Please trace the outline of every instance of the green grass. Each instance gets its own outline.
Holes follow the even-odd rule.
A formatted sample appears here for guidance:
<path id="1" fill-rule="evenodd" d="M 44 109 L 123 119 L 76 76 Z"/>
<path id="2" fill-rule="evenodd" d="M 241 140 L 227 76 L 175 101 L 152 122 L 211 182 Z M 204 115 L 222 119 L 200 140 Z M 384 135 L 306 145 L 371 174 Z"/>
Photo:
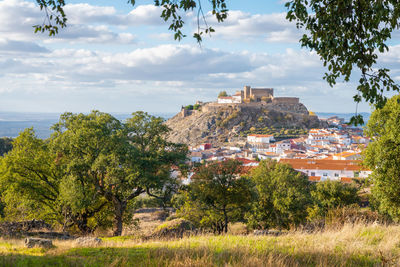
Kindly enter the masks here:
<path id="1" fill-rule="evenodd" d="M 157 240 L 141 242 L 137 239 L 128 237 L 116 238 L 105 238 L 102 245 L 98 247 L 74 247 L 73 241 L 55 241 L 56 248 L 47 250 L 37 249 L 24 249 L 20 241 L 6 241 L 0 242 L 0 266 L 359 266 L 400 265 L 400 226 L 359 226 L 347 226 L 339 230 L 310 234 L 295 232 L 280 236 L 236 236 L 232 235 L 220 236 L 200 236 L 184 238 L 179 240 Z"/>

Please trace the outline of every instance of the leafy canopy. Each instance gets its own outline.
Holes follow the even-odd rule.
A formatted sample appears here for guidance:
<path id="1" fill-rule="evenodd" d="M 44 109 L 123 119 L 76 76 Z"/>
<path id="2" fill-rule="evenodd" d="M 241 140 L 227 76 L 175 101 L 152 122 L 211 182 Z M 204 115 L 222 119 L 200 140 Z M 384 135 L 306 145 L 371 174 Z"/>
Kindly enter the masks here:
<path id="1" fill-rule="evenodd" d="M 339 181 L 334 181 L 329 180 L 317 183 L 315 187 L 311 192 L 312 202 L 313 200 L 313 206 L 308 209 L 309 219 L 319 219 L 325 217 L 328 211 L 335 208 L 347 206 L 354 204 L 359 202 L 358 192 L 358 188 L 351 184 L 344 184 Z"/>
<path id="2" fill-rule="evenodd" d="M 129 203 L 143 192 L 162 188 L 170 175 L 171 165 L 185 159 L 187 150 L 185 146 L 170 143 L 165 140 L 165 136 L 169 129 L 163 122 L 162 118 L 152 116 L 144 112 L 135 112 L 124 124 L 109 114 L 95 111 L 87 115 L 67 113 L 62 115 L 59 123 L 54 126 L 56 132 L 53 136 L 56 144 L 56 148 L 73 179 L 79 184 L 87 184 L 92 192 L 89 196 L 100 195 L 112 208 L 114 216 L 114 235 L 121 235 L 123 219 Z"/>
<path id="3" fill-rule="evenodd" d="M 187 219 L 204 227 L 209 227 L 218 233 L 227 232 L 229 223 L 243 220 L 244 216 L 244 212 L 248 209 L 252 199 L 252 187 L 250 181 L 246 178 L 240 176 L 243 171 L 243 167 L 240 161 L 233 160 L 211 163 L 208 165 L 199 167 L 195 174 L 191 178 L 191 183 L 189 186 L 187 199 L 185 204 L 179 212 Z"/>
<path id="4" fill-rule="evenodd" d="M 321 59 L 328 68 L 324 78 L 332 87 L 339 77 L 343 77 L 346 82 L 350 80 L 353 69 L 357 69 L 361 74 L 358 87 L 358 94 L 353 97 L 358 104 L 363 99 L 379 108 L 383 107 L 387 99 L 384 95 L 384 91 L 399 91 L 399 85 L 390 77 L 388 68 L 377 68 L 376 64 L 379 54 L 389 51 L 388 45 L 393 31 L 399 29 L 400 6 L 397 0 L 382 0 L 378 1 L 362 0 L 343 0 L 339 1 L 317 0 L 291 0 L 285 4 L 288 9 L 287 19 L 296 22 L 298 27 L 307 30 L 300 41 L 301 45 L 317 52 Z M 352 117 L 352 122 L 362 123 L 362 116 Z"/>
<path id="5" fill-rule="evenodd" d="M 260 162 L 259 166 L 252 171 L 250 175 L 251 179 L 256 184 L 257 199 L 253 204 L 252 211 L 248 214 L 249 226 L 256 228 L 261 228 L 266 229 L 275 227 L 279 228 L 288 229 L 292 226 L 297 226 L 306 221 L 307 213 L 305 212 L 311 203 L 311 197 L 310 192 L 313 186 L 308 180 L 307 176 L 294 170 L 290 165 L 285 164 L 281 164 L 273 160 L 266 160 Z"/>
<path id="6" fill-rule="evenodd" d="M 364 153 L 364 162 L 372 171 L 370 178 L 373 185 L 372 190 L 373 197 L 377 202 L 377 207 L 380 212 L 390 215 L 395 220 L 400 221 L 400 130 L 400 95 L 390 98 L 382 109 L 376 109 L 372 114 L 368 122 L 365 132 L 368 136 L 372 138 L 373 142 L 369 144 Z"/>
<path id="7" fill-rule="evenodd" d="M 198 30 L 192 36 L 200 43 L 204 34 L 211 34 L 215 30 L 210 26 L 208 25 L 205 16 L 205 12 L 203 8 L 201 0 L 154 0 L 154 5 L 162 7 L 161 17 L 166 22 L 170 22 L 169 29 L 173 31 L 175 40 L 180 40 L 187 35 L 183 34 L 182 29 L 184 25 L 184 21 L 179 11 L 187 12 L 195 10 L 197 11 Z M 42 11 L 43 10 L 45 14 L 45 20 L 42 25 L 34 25 L 35 32 L 48 32 L 51 37 L 58 33 L 58 29 L 59 27 L 63 28 L 67 26 L 67 13 L 66 15 L 63 9 L 67 1 L 63 0 L 36 0 L 36 1 Z M 226 0 L 210 0 L 208 4 L 211 4 L 212 14 L 216 18 L 218 22 L 224 21 L 227 17 L 228 8 L 227 10 Z M 135 5 L 136 0 L 128 0 L 128 4 Z"/>

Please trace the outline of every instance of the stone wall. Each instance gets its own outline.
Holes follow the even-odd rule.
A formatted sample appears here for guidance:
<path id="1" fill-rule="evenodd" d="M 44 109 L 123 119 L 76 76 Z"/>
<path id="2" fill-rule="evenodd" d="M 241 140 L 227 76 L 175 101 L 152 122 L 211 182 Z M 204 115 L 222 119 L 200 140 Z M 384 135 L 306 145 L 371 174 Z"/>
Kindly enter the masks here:
<path id="1" fill-rule="evenodd" d="M 271 88 L 251 88 L 251 95 L 255 100 L 260 99 L 263 97 L 273 97 L 273 89 Z"/>
<path id="2" fill-rule="evenodd" d="M 293 97 L 274 97 L 272 103 L 275 104 L 299 104 L 299 98 Z"/>

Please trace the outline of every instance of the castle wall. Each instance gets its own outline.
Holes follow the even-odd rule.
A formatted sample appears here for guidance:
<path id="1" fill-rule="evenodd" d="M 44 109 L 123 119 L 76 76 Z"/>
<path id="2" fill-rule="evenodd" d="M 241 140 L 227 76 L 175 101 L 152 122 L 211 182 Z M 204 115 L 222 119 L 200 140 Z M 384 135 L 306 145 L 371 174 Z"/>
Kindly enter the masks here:
<path id="1" fill-rule="evenodd" d="M 251 95 L 251 87 L 249 86 L 244 86 L 244 99 L 250 99 Z"/>
<path id="2" fill-rule="evenodd" d="M 273 89 L 271 88 L 251 88 L 250 91 L 251 96 L 254 97 L 255 100 L 260 99 L 263 97 L 273 97 Z"/>
<path id="3" fill-rule="evenodd" d="M 274 99 L 273 97 L 272 103 L 275 104 L 299 104 L 299 98 L 293 97 L 275 97 Z"/>

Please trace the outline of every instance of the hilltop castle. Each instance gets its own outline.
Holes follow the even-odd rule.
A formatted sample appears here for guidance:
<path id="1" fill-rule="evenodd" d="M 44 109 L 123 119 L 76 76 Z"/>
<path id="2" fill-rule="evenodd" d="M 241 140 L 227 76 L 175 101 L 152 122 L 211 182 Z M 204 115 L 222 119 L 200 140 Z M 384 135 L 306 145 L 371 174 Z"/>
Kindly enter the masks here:
<path id="1" fill-rule="evenodd" d="M 217 104 L 235 104 L 255 102 L 278 103 L 295 104 L 299 104 L 299 98 L 291 97 L 273 97 L 274 89 L 270 88 L 252 88 L 249 86 L 244 86 L 244 90 L 238 91 L 232 96 L 222 96 L 218 97 Z"/>

